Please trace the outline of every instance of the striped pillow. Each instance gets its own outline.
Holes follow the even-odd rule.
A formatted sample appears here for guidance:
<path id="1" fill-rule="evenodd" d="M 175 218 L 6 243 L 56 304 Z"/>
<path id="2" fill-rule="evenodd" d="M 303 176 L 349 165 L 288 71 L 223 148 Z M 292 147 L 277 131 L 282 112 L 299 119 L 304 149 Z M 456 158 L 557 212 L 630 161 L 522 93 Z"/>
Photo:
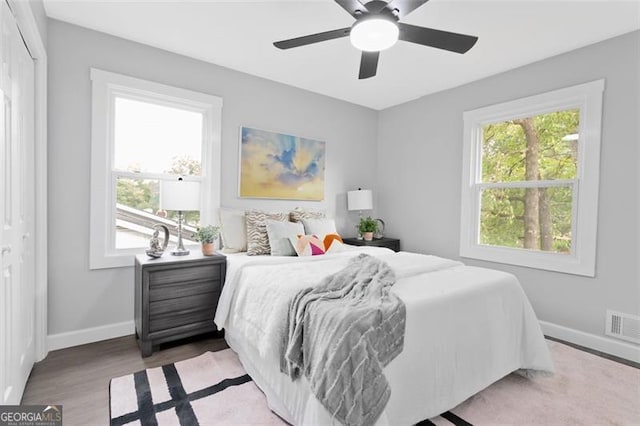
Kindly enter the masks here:
<path id="1" fill-rule="evenodd" d="M 266 226 L 266 219 L 285 222 L 289 220 L 289 214 L 285 212 L 279 213 L 267 213 L 257 210 L 250 210 L 245 213 L 247 236 L 247 255 L 269 255 L 271 252 Z"/>
<path id="2" fill-rule="evenodd" d="M 301 222 L 305 219 L 320 219 L 326 217 L 325 213 L 320 211 L 307 211 L 299 207 L 297 207 L 289 213 L 291 223 L 292 222 Z"/>

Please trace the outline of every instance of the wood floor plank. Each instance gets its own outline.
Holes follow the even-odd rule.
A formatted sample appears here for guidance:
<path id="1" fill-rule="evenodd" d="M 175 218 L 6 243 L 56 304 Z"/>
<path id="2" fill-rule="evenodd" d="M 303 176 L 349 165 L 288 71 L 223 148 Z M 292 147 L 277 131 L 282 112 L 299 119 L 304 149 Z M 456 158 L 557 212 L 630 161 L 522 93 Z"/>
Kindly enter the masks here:
<path id="1" fill-rule="evenodd" d="M 222 350 L 228 347 L 224 339 L 214 335 L 204 336 L 164 345 L 150 357 L 142 359 L 134 335 L 50 352 L 46 358 L 35 365 L 28 380 L 21 404 L 63 404 L 63 424 L 71 426 L 107 425 L 109 421 L 109 383 L 111 379 L 145 369 L 179 361 L 197 356 L 205 352 Z"/>

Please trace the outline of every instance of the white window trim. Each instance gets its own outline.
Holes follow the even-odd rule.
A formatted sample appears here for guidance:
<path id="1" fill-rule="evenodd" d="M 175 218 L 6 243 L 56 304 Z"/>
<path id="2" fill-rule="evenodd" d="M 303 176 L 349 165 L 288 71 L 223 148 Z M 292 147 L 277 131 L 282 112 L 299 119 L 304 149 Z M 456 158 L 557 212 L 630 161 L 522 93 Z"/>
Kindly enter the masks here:
<path id="1" fill-rule="evenodd" d="M 214 96 L 92 68 L 91 72 L 92 88 L 92 132 L 90 222 L 90 269 L 94 269 L 133 266 L 135 253 L 143 253 L 143 249 L 130 249 L 116 250 L 113 246 L 113 236 L 115 224 L 115 208 L 111 166 L 114 160 L 113 136 L 111 132 L 114 118 L 114 99 L 116 95 L 132 98 L 151 99 L 161 104 L 176 105 L 203 113 L 203 139 L 201 189 L 201 224 L 217 224 L 216 212 L 220 202 L 222 98 Z"/>
<path id="2" fill-rule="evenodd" d="M 590 82 L 529 97 L 464 112 L 464 134 L 461 209 L 460 257 L 464 257 L 586 276 L 595 276 L 600 155 L 602 108 L 602 100 L 605 84 L 604 79 Z M 480 199 L 480 188 L 492 187 L 490 183 L 481 183 L 481 155 L 482 129 L 484 124 L 498 122 L 572 108 L 580 107 L 580 125 L 577 179 L 565 181 L 553 181 L 552 185 L 572 186 L 574 190 L 573 212 L 572 249 L 570 255 L 514 248 L 479 245 Z M 550 182 L 531 182 L 531 186 L 543 186 Z M 509 186 L 500 182 L 499 187 Z"/>

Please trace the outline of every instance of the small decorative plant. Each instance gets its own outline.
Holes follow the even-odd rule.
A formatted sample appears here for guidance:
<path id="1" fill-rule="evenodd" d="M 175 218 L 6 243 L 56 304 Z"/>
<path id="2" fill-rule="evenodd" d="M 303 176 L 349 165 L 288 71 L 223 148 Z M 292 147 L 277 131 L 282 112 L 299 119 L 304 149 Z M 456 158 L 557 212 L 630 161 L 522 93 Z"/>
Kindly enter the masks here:
<path id="1" fill-rule="evenodd" d="M 372 219 L 370 216 L 365 218 L 361 218 L 358 227 L 359 232 L 363 234 L 368 233 L 372 233 L 376 232 L 378 228 L 378 224 L 376 220 Z"/>
<path id="2" fill-rule="evenodd" d="M 220 228 L 219 226 L 207 225 L 200 228 L 198 228 L 195 234 L 196 239 L 203 244 L 210 244 L 214 243 L 217 238 L 219 234 Z"/>

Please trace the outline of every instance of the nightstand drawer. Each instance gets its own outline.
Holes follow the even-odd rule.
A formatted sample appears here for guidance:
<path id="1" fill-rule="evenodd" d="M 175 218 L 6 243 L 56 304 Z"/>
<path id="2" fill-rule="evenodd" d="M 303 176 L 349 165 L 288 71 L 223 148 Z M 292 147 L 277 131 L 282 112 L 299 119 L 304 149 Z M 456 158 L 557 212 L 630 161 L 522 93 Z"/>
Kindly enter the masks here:
<path id="1" fill-rule="evenodd" d="M 187 296 L 198 295 L 205 293 L 216 292 L 221 292 L 221 280 L 216 278 L 217 279 L 210 279 L 194 282 L 186 282 L 172 283 L 161 285 L 155 285 L 149 288 L 149 300 L 151 303 L 162 300 L 180 298 Z"/>
<path id="2" fill-rule="evenodd" d="M 162 269 L 151 271 L 149 273 L 149 286 L 150 288 L 155 286 L 174 283 L 182 283 L 188 281 L 192 281 L 212 279 L 220 279 L 221 275 L 221 264 L 215 264 L 213 265 L 202 265 L 194 266 L 184 269 Z"/>
<path id="3" fill-rule="evenodd" d="M 153 334 L 164 330 L 169 330 L 188 325 L 199 323 L 207 323 L 211 325 L 211 328 L 215 328 L 213 321 L 215 314 L 215 306 L 208 309 L 194 310 L 185 311 L 180 313 L 173 313 L 162 316 L 159 316 L 150 321 L 149 333 L 150 337 L 154 337 Z"/>
<path id="4" fill-rule="evenodd" d="M 172 313 L 180 313 L 184 311 L 188 311 L 204 309 L 209 309 L 213 312 L 215 310 L 220 294 L 219 292 L 210 292 L 197 295 L 191 295 L 184 297 L 162 300 L 149 303 L 149 311 L 150 321 L 153 322 L 156 317 Z"/>

